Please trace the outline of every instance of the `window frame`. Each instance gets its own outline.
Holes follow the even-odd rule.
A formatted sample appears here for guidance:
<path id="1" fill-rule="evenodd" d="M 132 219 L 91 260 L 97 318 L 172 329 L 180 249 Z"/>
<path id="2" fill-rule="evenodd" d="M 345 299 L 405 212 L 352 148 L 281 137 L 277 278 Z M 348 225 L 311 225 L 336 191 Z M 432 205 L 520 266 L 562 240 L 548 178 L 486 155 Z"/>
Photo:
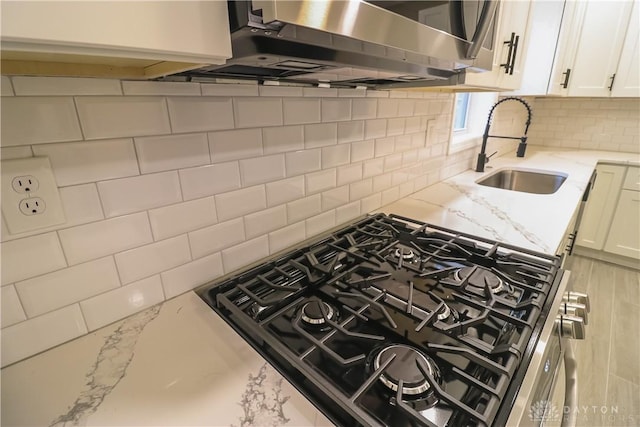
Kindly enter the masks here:
<path id="1" fill-rule="evenodd" d="M 455 123 L 457 103 L 455 97 L 452 108 L 451 130 L 448 153 L 451 154 L 455 153 L 479 146 L 481 142 L 491 106 L 497 102 L 499 94 L 498 92 L 464 92 L 469 94 L 467 105 L 466 120 L 466 125 L 465 129 L 454 129 Z"/>

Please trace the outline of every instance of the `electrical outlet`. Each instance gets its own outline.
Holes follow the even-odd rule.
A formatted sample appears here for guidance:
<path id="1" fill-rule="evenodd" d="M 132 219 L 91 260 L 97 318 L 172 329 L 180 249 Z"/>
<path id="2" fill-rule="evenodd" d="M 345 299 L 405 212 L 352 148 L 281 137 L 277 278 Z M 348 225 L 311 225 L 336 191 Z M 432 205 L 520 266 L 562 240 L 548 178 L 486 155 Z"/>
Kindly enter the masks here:
<path id="1" fill-rule="evenodd" d="M 34 176 L 30 175 L 22 176 L 15 177 L 12 181 L 12 187 L 16 192 L 21 193 L 25 193 L 36 192 L 39 188 L 39 182 Z"/>
<path id="2" fill-rule="evenodd" d="M 46 204 L 42 198 L 38 197 L 34 197 L 30 198 L 21 200 L 19 204 L 19 208 L 22 213 L 27 216 L 43 214 L 46 209 Z"/>
<path id="3" fill-rule="evenodd" d="M 13 234 L 35 230 L 60 224 L 65 222 L 64 212 L 57 187 L 48 157 L 32 157 L 21 159 L 5 160 L 1 161 L 1 200 L 2 204 L 1 209 L 9 232 Z"/>

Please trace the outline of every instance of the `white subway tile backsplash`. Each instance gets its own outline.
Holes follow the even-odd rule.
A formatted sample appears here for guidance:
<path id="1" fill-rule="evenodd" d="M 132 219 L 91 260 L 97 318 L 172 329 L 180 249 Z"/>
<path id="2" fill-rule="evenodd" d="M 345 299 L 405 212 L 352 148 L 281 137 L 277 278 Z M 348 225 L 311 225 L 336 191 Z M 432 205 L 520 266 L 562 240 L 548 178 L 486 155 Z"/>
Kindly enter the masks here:
<path id="1" fill-rule="evenodd" d="M 349 192 L 351 201 L 358 200 L 370 195 L 373 191 L 373 180 L 370 178 L 361 181 L 350 184 L 350 190 Z"/>
<path id="2" fill-rule="evenodd" d="M 301 198 L 305 195 L 305 180 L 303 175 L 291 178 L 266 184 L 266 194 L 268 205 L 269 207 L 281 204 Z"/>
<path id="3" fill-rule="evenodd" d="M 75 304 L 8 327 L 2 330 L 2 337 L 1 358 L 3 367 L 47 349 L 88 333 L 79 305 Z"/>
<path id="4" fill-rule="evenodd" d="M 322 121 L 327 122 L 344 121 L 351 120 L 351 99 L 333 98 L 322 98 Z"/>
<path id="5" fill-rule="evenodd" d="M 54 172 L 64 187 L 60 189 L 68 220 L 64 225 L 11 236 L 2 226 L 3 295 L 3 320 L 8 330 L 40 318 L 27 319 L 18 293 L 23 291 L 30 316 L 79 302 L 91 331 L 168 298 L 184 292 L 259 258 L 286 248 L 369 211 L 467 167 L 469 162 L 443 156 L 448 142 L 452 95 L 344 89 L 181 82 L 159 82 L 15 77 L 19 82 L 18 96 L 3 97 L 2 158 L 29 157 L 35 154 L 51 156 Z M 611 121 L 636 118 L 625 110 L 623 114 L 607 105 L 583 109 L 590 122 L 575 114 L 571 123 L 582 127 L 561 132 L 611 134 L 601 123 L 592 123 L 598 114 L 613 114 Z M 6 267 L 7 247 L 41 236 L 57 244 L 43 251 L 39 241 L 15 252 L 17 259 L 32 252 L 50 264 L 40 272 L 28 265 Z M 80 289 L 88 266 L 105 264 L 110 259 L 110 271 Z M 20 99 L 16 122 L 8 124 L 4 114 L 10 98 Z M 638 136 L 622 121 L 616 136 L 630 139 L 622 144 L 636 144 Z M 46 301 L 34 301 L 33 292 L 46 286 L 45 292 L 58 292 Z M 570 140 L 580 144 L 613 144 L 608 139 Z M 424 149 L 427 124 L 432 126 L 430 145 Z M 114 260 L 118 275 L 113 288 L 103 284 L 114 276 Z M 3 88 L 13 94 L 10 79 L 2 78 Z M 48 94 L 73 94 L 77 98 L 37 96 Z M 7 142 L 7 129 L 13 129 L 17 139 Z M 555 129 L 539 129 L 536 138 Z M 423 164 L 434 156 L 439 156 L 436 163 Z M 102 141 L 76 142 L 84 138 Z M 117 136 L 130 139 L 103 140 Z M 83 137 L 79 125 L 88 131 Z"/>
<path id="6" fill-rule="evenodd" d="M 384 158 L 377 158 L 371 160 L 365 161 L 363 165 L 363 178 L 366 178 L 382 174 L 384 170 Z"/>
<path id="7" fill-rule="evenodd" d="M 365 120 L 365 133 L 364 135 L 365 139 L 370 139 L 381 138 L 386 136 L 387 120 L 383 119 L 376 119 L 372 120 Z"/>
<path id="8" fill-rule="evenodd" d="M 210 163 L 209 147 L 206 133 L 199 134 L 172 135 L 168 136 L 135 138 L 135 145 L 140 167 L 140 172 L 144 174 L 163 171 L 203 165 Z"/>
<path id="9" fill-rule="evenodd" d="M 374 140 L 367 140 L 365 141 L 355 142 L 351 144 L 351 151 L 350 158 L 353 163 L 373 158 L 374 156 Z"/>
<path id="10" fill-rule="evenodd" d="M 232 272 L 251 263 L 269 255 L 269 245 L 268 236 L 265 235 L 245 242 L 222 251 L 222 257 L 224 269 L 226 273 Z"/>
<path id="11" fill-rule="evenodd" d="M 216 97 L 172 97 L 167 99 L 168 108 L 171 121 L 171 126 L 174 133 L 178 133 L 208 131 L 222 129 L 232 129 L 234 125 L 232 98 Z"/>
<path id="12" fill-rule="evenodd" d="M 336 186 L 336 169 L 335 168 L 331 169 L 313 173 L 307 174 L 305 178 L 306 182 L 306 194 L 310 195 L 319 192 L 332 188 Z"/>
<path id="13" fill-rule="evenodd" d="M 352 120 L 365 119 L 374 119 L 377 115 L 377 101 L 374 99 L 370 99 L 365 98 L 361 99 L 352 99 Z"/>
<path id="14" fill-rule="evenodd" d="M 153 241 L 147 213 L 143 212 L 136 214 L 114 218 L 62 230 L 58 232 L 69 266 L 146 244 Z"/>
<path id="15" fill-rule="evenodd" d="M 334 227 L 336 224 L 336 214 L 335 210 L 331 210 L 318 215 L 317 215 L 306 220 L 306 229 L 307 237 L 312 237 Z"/>
<path id="16" fill-rule="evenodd" d="M 360 201 L 356 201 L 346 205 L 336 208 L 336 225 L 340 225 L 357 217 L 360 215 Z"/>
<path id="17" fill-rule="evenodd" d="M 393 153 L 395 149 L 395 138 L 390 137 L 388 138 L 381 138 L 375 140 L 375 157 L 380 157 L 389 155 Z"/>
<path id="18" fill-rule="evenodd" d="M 2 147 L 31 144 L 82 140 L 82 136 L 73 98 L 69 97 L 2 97 L 0 100 L 2 113 L 0 117 L 1 128 L 0 126 L 1 143 Z"/>
<path id="19" fill-rule="evenodd" d="M 93 331 L 111 323 L 145 309 L 163 301 L 164 299 L 162 284 L 159 275 L 153 276 L 96 296 L 83 301 L 80 304 L 89 331 Z"/>
<path id="20" fill-rule="evenodd" d="M 308 98 L 301 98 L 287 99 L 283 99 L 284 124 L 295 124 L 316 123 L 321 121 L 320 102 L 318 99 Z"/>
<path id="21" fill-rule="evenodd" d="M 29 318 L 37 316 L 63 307 L 120 286 L 118 275 L 113 258 L 109 257 L 104 258 L 77 265 L 17 283 L 15 285 L 26 313 Z"/>
<path id="22" fill-rule="evenodd" d="M 364 121 L 350 121 L 342 122 L 338 123 L 338 142 L 339 144 L 357 141 L 361 141 L 364 137 Z"/>
<path id="23" fill-rule="evenodd" d="M 89 96 L 75 98 L 78 114 L 85 139 L 99 139 L 123 137 L 167 134 L 171 132 L 165 99 L 161 97 L 100 97 Z"/>
<path id="24" fill-rule="evenodd" d="M 264 154 L 271 154 L 304 149 L 304 135 L 303 126 L 284 126 L 282 127 L 268 127 L 263 129 L 263 138 Z"/>
<path id="25" fill-rule="evenodd" d="M 394 118 L 388 120 L 387 125 L 387 135 L 389 136 L 402 135 L 405 130 L 405 118 Z"/>
<path id="26" fill-rule="evenodd" d="M 321 206 L 323 211 L 329 210 L 345 204 L 349 202 L 349 185 L 345 185 L 340 187 L 326 191 L 322 193 Z"/>
<path id="27" fill-rule="evenodd" d="M 157 95 L 180 96 L 199 96 L 201 92 L 199 83 L 189 82 L 166 82 L 144 81 L 122 81 L 122 88 L 125 95 Z"/>
<path id="28" fill-rule="evenodd" d="M 223 221 L 245 215 L 266 208 L 266 197 L 264 184 L 259 186 L 250 187 L 226 193 L 216 195 L 216 206 L 219 220 Z"/>
<path id="29" fill-rule="evenodd" d="M 375 193 L 361 200 L 361 213 L 364 214 L 370 213 L 380 208 L 382 205 L 381 193 Z"/>
<path id="30" fill-rule="evenodd" d="M 1 308 L 0 312 L 1 318 L 0 324 L 2 328 L 4 328 L 16 323 L 26 320 L 26 316 L 23 309 L 15 288 L 12 284 L 8 286 L 3 286 L 2 288 L 0 300 L 1 304 Z"/>
<path id="31" fill-rule="evenodd" d="M 304 130 L 305 134 L 305 148 L 309 149 L 327 146 L 337 144 L 337 123 L 329 123 L 327 124 L 306 125 Z"/>
<path id="32" fill-rule="evenodd" d="M 385 157 L 384 166 L 385 173 L 386 172 L 391 171 L 397 169 L 402 166 L 402 153 L 398 153 L 394 154 L 391 154 Z"/>
<path id="33" fill-rule="evenodd" d="M 31 151 L 31 146 L 14 146 L 12 147 L 0 147 L 0 159 L 5 160 L 24 158 L 33 156 L 32 149 Z"/>
<path id="34" fill-rule="evenodd" d="M 336 166 L 347 164 L 350 162 L 350 146 L 346 144 L 341 144 L 322 148 L 322 169 L 337 167 Z"/>
<path id="35" fill-rule="evenodd" d="M 240 174 L 238 162 L 219 163 L 195 168 L 183 169 L 178 171 L 184 200 L 190 200 L 207 196 L 221 193 L 238 189 L 241 187 L 240 178 Z"/>
<path id="36" fill-rule="evenodd" d="M 249 97 L 245 98 L 234 98 L 234 111 L 236 127 L 243 128 L 250 127 L 273 126 L 279 126 L 283 125 L 283 113 L 282 100 L 279 98 L 258 98 Z"/>
<path id="37" fill-rule="evenodd" d="M 312 196 L 307 197 L 290 202 L 287 205 L 287 215 L 289 223 L 293 223 L 317 214 L 321 212 L 321 194 L 317 194 Z"/>
<path id="38" fill-rule="evenodd" d="M 321 149 L 313 149 L 311 150 L 303 150 L 286 153 L 285 160 L 287 176 L 295 176 L 319 170 L 321 167 Z"/>
<path id="39" fill-rule="evenodd" d="M 281 205 L 275 207 L 251 214 L 244 217 L 244 221 L 246 232 L 246 238 L 249 239 L 283 227 L 287 225 L 287 220 L 286 205 Z"/>
<path id="40" fill-rule="evenodd" d="M 268 235 L 269 243 L 270 253 L 274 254 L 304 240 L 306 236 L 305 220 L 291 225 L 271 233 Z"/>
<path id="41" fill-rule="evenodd" d="M 398 116 L 399 99 L 378 99 L 378 118 L 389 118 Z"/>
<path id="42" fill-rule="evenodd" d="M 245 240 L 244 224 L 242 218 L 238 218 L 221 223 L 189 233 L 188 235 L 193 259 L 197 259 L 207 255 L 212 254 L 239 243 Z"/>
<path id="43" fill-rule="evenodd" d="M 396 152 L 400 152 L 405 151 L 411 149 L 412 145 L 412 136 L 410 135 L 400 135 L 395 138 L 395 147 L 394 151 Z"/>
<path id="44" fill-rule="evenodd" d="M 182 235 L 116 254 L 115 259 L 121 281 L 124 285 L 186 263 L 191 260 L 189 243 L 187 235 Z"/>
<path id="45" fill-rule="evenodd" d="M 334 97 L 338 96 L 339 89 L 331 88 L 318 88 L 305 87 L 303 90 L 303 95 L 306 97 Z"/>
<path id="46" fill-rule="evenodd" d="M 195 288 L 223 275 L 224 274 L 221 255 L 216 253 L 162 273 L 161 274 L 165 298 L 169 299 Z"/>
<path id="47" fill-rule="evenodd" d="M 392 173 L 387 173 L 387 174 L 375 176 L 373 178 L 373 192 L 380 192 L 389 188 L 392 184 Z"/>
<path id="48" fill-rule="evenodd" d="M 366 90 L 366 96 L 370 98 L 387 98 L 389 97 L 389 93 L 390 92 L 386 91 Z"/>
<path id="49" fill-rule="evenodd" d="M 119 80 L 111 79 L 87 78 L 49 77 L 32 77 L 14 76 L 12 80 L 14 91 L 17 96 L 54 96 L 77 95 L 122 95 L 122 90 Z"/>
<path id="50" fill-rule="evenodd" d="M 1 266 L 1 281 L 2 285 L 7 284 L 53 271 L 63 268 L 67 266 L 60 242 L 55 232 L 47 233 L 25 238 L 2 243 L 0 246 Z"/>
<path id="51" fill-rule="evenodd" d="M 382 205 L 386 205 L 395 201 L 399 198 L 399 189 L 397 186 L 384 190 L 382 193 Z"/>
<path id="52" fill-rule="evenodd" d="M 258 85 L 251 82 L 247 84 L 209 84 L 201 83 L 201 87 L 202 95 L 219 96 L 235 96 L 233 97 L 248 96 L 254 97 L 259 96 Z"/>
<path id="53" fill-rule="evenodd" d="M 243 186 L 249 186 L 274 181 L 285 178 L 285 158 L 283 154 L 276 154 L 278 155 L 265 156 L 252 159 L 239 160 L 242 182 Z"/>
<path id="54" fill-rule="evenodd" d="M 132 139 L 117 139 L 113 140 L 36 145 L 32 147 L 35 155 L 49 157 L 58 186 L 64 186 L 139 175 L 137 159 Z"/>
<path id="55" fill-rule="evenodd" d="M 0 76 L 0 96 L 12 96 L 15 94 L 14 93 L 11 82 L 8 76 Z"/>
<path id="56" fill-rule="evenodd" d="M 262 135 L 260 129 L 250 129 L 246 130 L 237 130 L 208 133 L 211 156 L 212 163 L 262 156 L 263 152 Z"/>
<path id="57" fill-rule="evenodd" d="M 363 172 L 363 168 L 362 164 L 358 163 L 359 164 L 354 164 L 340 167 L 338 168 L 337 181 L 338 186 L 357 181 L 362 179 Z"/>
<path id="58" fill-rule="evenodd" d="M 106 217 L 118 216 L 175 203 L 182 201 L 179 179 L 177 171 L 171 171 L 135 177 L 99 182 L 98 189 Z"/>
<path id="59" fill-rule="evenodd" d="M 217 216 L 213 197 L 207 197 L 151 210 L 149 212 L 149 218 L 154 238 L 156 241 L 161 240 L 211 225 L 217 223 Z"/>

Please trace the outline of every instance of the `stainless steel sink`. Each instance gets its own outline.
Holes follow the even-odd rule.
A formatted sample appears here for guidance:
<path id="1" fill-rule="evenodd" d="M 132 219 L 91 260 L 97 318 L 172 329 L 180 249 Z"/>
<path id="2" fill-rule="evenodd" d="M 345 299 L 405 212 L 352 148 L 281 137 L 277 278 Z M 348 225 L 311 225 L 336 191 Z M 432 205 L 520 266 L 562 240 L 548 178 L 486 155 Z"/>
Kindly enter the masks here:
<path id="1" fill-rule="evenodd" d="M 478 181 L 477 184 L 501 189 L 536 194 L 554 194 L 562 185 L 568 176 L 565 173 L 537 170 L 513 169 L 502 169 Z"/>

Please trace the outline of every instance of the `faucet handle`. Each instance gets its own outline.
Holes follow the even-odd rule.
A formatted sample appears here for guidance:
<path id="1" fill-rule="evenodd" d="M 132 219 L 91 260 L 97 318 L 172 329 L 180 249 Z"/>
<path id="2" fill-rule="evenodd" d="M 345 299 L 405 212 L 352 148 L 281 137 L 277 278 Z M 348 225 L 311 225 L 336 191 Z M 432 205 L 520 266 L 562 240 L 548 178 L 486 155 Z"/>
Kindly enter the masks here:
<path id="1" fill-rule="evenodd" d="M 485 161 L 485 163 L 488 163 L 491 158 L 496 154 L 497 154 L 498 151 L 494 151 L 493 153 L 488 156 L 487 157 Z"/>

